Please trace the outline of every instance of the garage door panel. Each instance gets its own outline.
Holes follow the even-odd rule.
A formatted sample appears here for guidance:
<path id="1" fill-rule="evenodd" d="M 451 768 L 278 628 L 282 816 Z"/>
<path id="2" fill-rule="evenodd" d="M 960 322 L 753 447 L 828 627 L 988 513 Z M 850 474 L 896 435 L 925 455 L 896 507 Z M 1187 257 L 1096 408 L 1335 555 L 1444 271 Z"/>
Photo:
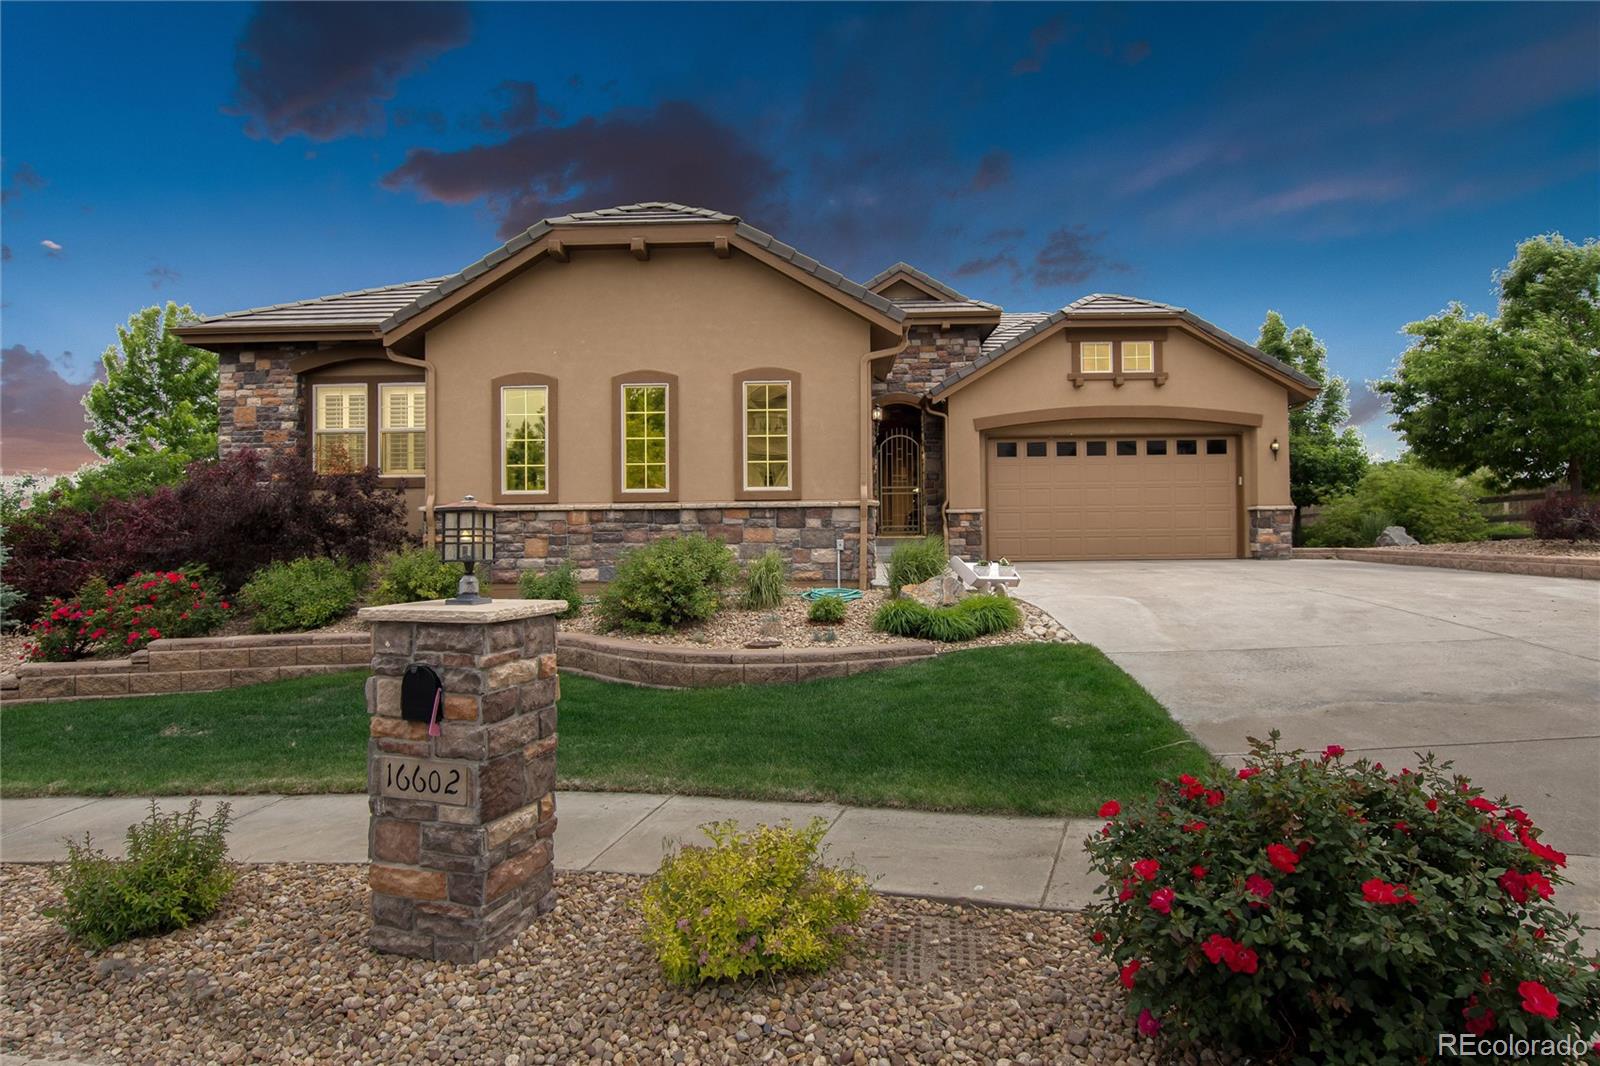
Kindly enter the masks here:
<path id="1" fill-rule="evenodd" d="M 1104 438 L 1106 455 L 1088 455 L 1090 438 L 1078 438 L 1073 448 L 1058 447 L 1059 438 L 1018 439 L 1013 456 L 1000 457 L 994 441 L 986 442 L 991 554 L 1019 560 L 1235 557 L 1238 543 L 1237 448 L 1231 438 L 1209 450 L 1203 437 L 1191 454 L 1178 454 L 1174 438 L 1150 451 L 1150 438 L 1119 438 L 1137 442 L 1133 454 L 1118 454 L 1117 438 Z"/>

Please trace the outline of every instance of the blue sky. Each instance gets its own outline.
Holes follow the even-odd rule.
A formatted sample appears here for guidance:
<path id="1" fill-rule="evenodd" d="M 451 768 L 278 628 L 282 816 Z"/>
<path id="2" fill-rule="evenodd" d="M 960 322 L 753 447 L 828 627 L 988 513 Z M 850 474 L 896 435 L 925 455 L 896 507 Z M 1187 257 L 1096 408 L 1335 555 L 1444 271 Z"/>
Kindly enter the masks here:
<path id="1" fill-rule="evenodd" d="M 1557 230 L 1576 240 L 1600 233 L 1600 5 L 516 5 L 183 5 L 3 3 L 0 8 L 4 391 L 7 445 L 61 422 L 119 321 L 143 305 L 170 298 L 210 313 L 449 272 L 543 215 L 642 199 L 672 199 L 735 212 L 859 280 L 902 257 L 974 295 L 1014 309 L 1051 309 L 1089 291 L 1124 292 L 1180 304 L 1250 340 L 1269 307 L 1325 339 L 1333 369 L 1358 383 L 1383 375 L 1405 345 L 1399 327 L 1456 299 L 1493 311 L 1492 275 L 1525 236 Z M 1395 450 L 1382 415 L 1361 399 L 1357 415 L 1377 449 Z"/>

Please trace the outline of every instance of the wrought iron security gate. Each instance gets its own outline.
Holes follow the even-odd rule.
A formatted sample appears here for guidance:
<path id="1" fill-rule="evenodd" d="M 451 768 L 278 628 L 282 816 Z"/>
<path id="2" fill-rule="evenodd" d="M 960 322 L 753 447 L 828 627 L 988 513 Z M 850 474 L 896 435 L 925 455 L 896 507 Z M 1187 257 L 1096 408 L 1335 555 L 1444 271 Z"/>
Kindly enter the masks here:
<path id="1" fill-rule="evenodd" d="M 920 443 L 911 431 L 895 427 L 887 431 L 877 445 L 875 469 L 877 485 L 876 494 L 880 502 L 879 535 L 919 535 L 922 530 L 920 500 L 922 459 Z"/>

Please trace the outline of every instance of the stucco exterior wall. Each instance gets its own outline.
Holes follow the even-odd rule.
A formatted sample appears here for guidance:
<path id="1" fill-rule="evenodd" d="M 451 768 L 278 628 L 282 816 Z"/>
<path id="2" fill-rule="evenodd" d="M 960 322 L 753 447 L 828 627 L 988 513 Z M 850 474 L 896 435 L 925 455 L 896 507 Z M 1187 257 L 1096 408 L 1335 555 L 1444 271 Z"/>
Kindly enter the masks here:
<path id="1" fill-rule="evenodd" d="M 985 507 L 983 420 L 1039 411 L 1040 417 L 1015 421 L 1005 431 L 1008 435 L 1129 432 L 1223 432 L 1239 435 L 1244 507 L 1289 505 L 1288 396 L 1286 389 L 1199 338 L 1176 328 L 1167 331 L 1164 347 L 1165 384 L 1148 379 L 1129 379 L 1119 386 L 1108 379 L 1087 378 L 1081 388 L 1070 381 L 1068 331 L 1058 332 L 991 369 L 948 397 L 947 488 L 950 508 Z M 1261 418 L 1260 426 L 1232 424 L 1223 419 L 1196 416 L 1195 411 L 1241 412 Z M 1064 417 L 1062 409 L 1110 408 L 1090 421 Z M 1269 446 L 1275 438 L 1282 447 L 1274 459 Z"/>
<path id="2" fill-rule="evenodd" d="M 520 496 L 515 502 L 533 508 L 650 501 L 649 495 L 616 492 L 612 377 L 654 369 L 677 376 L 676 416 L 670 430 L 677 504 L 733 500 L 742 485 L 742 439 L 736 428 L 736 374 L 753 368 L 776 367 L 798 371 L 800 418 L 792 445 L 799 455 L 799 500 L 854 500 L 860 495 L 860 427 L 871 413 L 861 408 L 861 359 L 871 346 L 867 322 L 738 251 L 723 260 L 707 249 L 663 249 L 641 262 L 623 250 L 574 250 L 568 262 L 541 261 L 431 330 L 427 336 L 427 360 L 436 367 L 434 432 L 439 434 L 435 499 L 493 498 L 500 475 L 498 402 L 490 382 L 511 374 L 536 373 L 556 380 L 550 459 L 555 469 L 554 494 Z"/>

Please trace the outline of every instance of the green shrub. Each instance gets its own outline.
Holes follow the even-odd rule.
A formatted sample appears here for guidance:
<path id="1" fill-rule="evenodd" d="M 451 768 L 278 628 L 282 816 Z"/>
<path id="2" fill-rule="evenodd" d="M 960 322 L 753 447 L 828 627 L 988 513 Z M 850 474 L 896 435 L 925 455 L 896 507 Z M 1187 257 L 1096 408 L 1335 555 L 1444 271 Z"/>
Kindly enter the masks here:
<path id="1" fill-rule="evenodd" d="M 1269 743 L 1252 740 L 1252 753 L 1234 777 L 1204 781 L 1185 775 L 1148 795 L 1101 808 L 1109 826 L 1086 841 L 1093 869 L 1107 879 L 1102 901 L 1089 908 L 1094 940 L 1121 971 L 1129 1015 L 1173 1045 L 1208 1048 L 1246 1062 L 1411 1063 L 1435 1059 L 1439 1032 L 1536 1038 L 1591 1035 L 1600 1021 L 1600 979 L 1580 946 L 1578 918 L 1551 900 L 1567 858 L 1549 846 L 1523 810 L 1488 800 L 1431 755 L 1399 773 L 1362 758 L 1346 764 L 1337 745 L 1316 756 L 1278 749 L 1276 731 Z M 1560 1013 L 1547 1018 L 1526 1004 L 1548 1011 L 1553 993 Z"/>
<path id="2" fill-rule="evenodd" d="M 18 626 L 17 610 L 23 599 L 22 593 L 0 579 L 0 631 L 7 631 Z M 0 573 L 3 573 L 9 550 L 3 541 L 3 532 L 0 532 Z"/>
<path id="3" fill-rule="evenodd" d="M 977 619 L 953 606 L 930 608 L 923 622 L 922 631 L 916 635 L 923 638 L 948 643 L 957 643 L 971 640 L 981 635 L 980 625 Z"/>
<path id="4" fill-rule="evenodd" d="M 832 625 L 842 623 L 847 616 L 848 608 L 843 598 L 836 595 L 823 595 L 812 601 L 808 610 L 807 619 L 811 623 Z"/>
<path id="5" fill-rule="evenodd" d="M 1336 497 L 1324 503 L 1320 520 L 1302 531 L 1306 546 L 1349 547 L 1372 547 L 1372 538 L 1362 539 L 1379 516 L 1389 519 L 1384 525 L 1401 525 L 1422 544 L 1479 540 L 1484 537 L 1488 524 L 1477 507 L 1472 489 L 1447 473 L 1404 462 L 1375 465 L 1357 485 L 1352 493 Z"/>
<path id="6" fill-rule="evenodd" d="M 1540 539 L 1591 540 L 1600 539 L 1600 499 L 1590 499 L 1574 495 L 1564 494 L 1540 501 L 1528 509 L 1527 516 L 1535 532 Z"/>
<path id="7" fill-rule="evenodd" d="M 253 627 L 257 632 L 278 632 L 314 629 L 328 624 L 349 613 L 355 604 L 363 583 L 360 569 L 333 559 L 313 557 L 273 563 L 257 571 L 240 592 L 240 600 L 254 612 Z"/>
<path id="8" fill-rule="evenodd" d="M 645 885 L 640 903 L 645 925 L 643 940 L 655 953 L 668 980 L 681 985 L 785 972 L 822 970 L 837 960 L 850 944 L 849 927 L 860 921 L 872 902 L 865 878 L 855 871 L 823 864 L 820 844 L 829 824 L 819 817 L 804 828 L 762 826 L 743 834 L 732 820 L 701 827 L 714 843 L 709 847 L 685 847 L 668 857 Z"/>
<path id="9" fill-rule="evenodd" d="M 370 598 L 372 604 L 406 603 L 447 598 L 456 594 L 459 582 L 464 573 L 464 566 L 459 563 L 444 563 L 434 549 L 419 547 L 392 553 L 378 565 L 376 585 Z"/>
<path id="10" fill-rule="evenodd" d="M 575 566 L 570 562 L 562 562 L 559 566 L 547 572 L 524 571 L 519 579 L 519 593 L 525 599 L 565 600 L 568 607 L 556 617 L 564 619 L 576 618 L 581 612 L 582 600 Z"/>
<path id="11" fill-rule="evenodd" d="M 747 609 L 771 609 L 779 606 L 785 593 L 786 581 L 786 565 L 782 553 L 776 549 L 769 549 L 750 565 L 747 572 L 743 604 Z"/>
<path id="12" fill-rule="evenodd" d="M 156 639 L 206 636 L 221 626 L 232 607 L 204 566 L 191 566 L 183 569 L 134 573 L 128 580 L 109 587 L 101 577 L 91 577 L 70 601 L 55 599 L 31 626 L 24 654 L 33 661 L 70 661 L 105 652 L 124 655 L 144 647 Z"/>
<path id="13" fill-rule="evenodd" d="M 112 860 L 94 846 L 87 833 L 81 842 L 68 840 L 68 861 L 50 873 L 63 892 L 63 905 L 44 910 L 71 934 L 99 950 L 136 937 L 157 934 L 186 927 L 213 914 L 234 882 L 235 872 L 225 863 L 231 807 L 221 802 L 207 820 L 199 817 L 200 801 L 194 800 L 185 812 L 162 814 L 153 800 L 147 818 L 127 830 L 125 860 Z"/>
<path id="14" fill-rule="evenodd" d="M 1021 624 L 1021 613 L 1015 602 L 1002 595 L 981 594 L 969 596 L 952 605 L 932 608 L 909 598 L 886 600 L 873 617 L 873 629 L 897 635 L 955 643 L 1016 628 Z"/>
<path id="15" fill-rule="evenodd" d="M 1015 629 L 1023 623 L 1021 611 L 1016 602 L 1004 595 L 990 594 L 979 594 L 966 597 L 953 606 L 953 610 L 970 618 L 976 623 L 980 635 L 989 635 Z"/>
<path id="16" fill-rule="evenodd" d="M 739 569 L 732 553 L 726 545 L 697 534 L 691 536 L 666 538 L 626 553 L 617 565 L 615 576 L 599 598 L 599 618 L 605 627 L 640 633 L 659 633 L 712 617 L 721 605 L 724 592 L 737 577 Z"/>
<path id="17" fill-rule="evenodd" d="M 902 586 L 922 583 L 944 572 L 948 564 L 944 541 L 938 536 L 930 536 L 920 541 L 900 544 L 891 553 L 886 569 L 891 596 L 897 597 Z"/>
<path id="18" fill-rule="evenodd" d="M 911 598 L 886 599 L 874 614 L 871 627 L 875 630 L 905 637 L 920 637 L 926 630 L 931 609 Z"/>
<path id="19" fill-rule="evenodd" d="M 1528 527 L 1514 522 L 1491 523 L 1486 532 L 1487 539 L 1494 541 L 1499 541 L 1529 539 L 1533 537 L 1534 531 Z"/>

